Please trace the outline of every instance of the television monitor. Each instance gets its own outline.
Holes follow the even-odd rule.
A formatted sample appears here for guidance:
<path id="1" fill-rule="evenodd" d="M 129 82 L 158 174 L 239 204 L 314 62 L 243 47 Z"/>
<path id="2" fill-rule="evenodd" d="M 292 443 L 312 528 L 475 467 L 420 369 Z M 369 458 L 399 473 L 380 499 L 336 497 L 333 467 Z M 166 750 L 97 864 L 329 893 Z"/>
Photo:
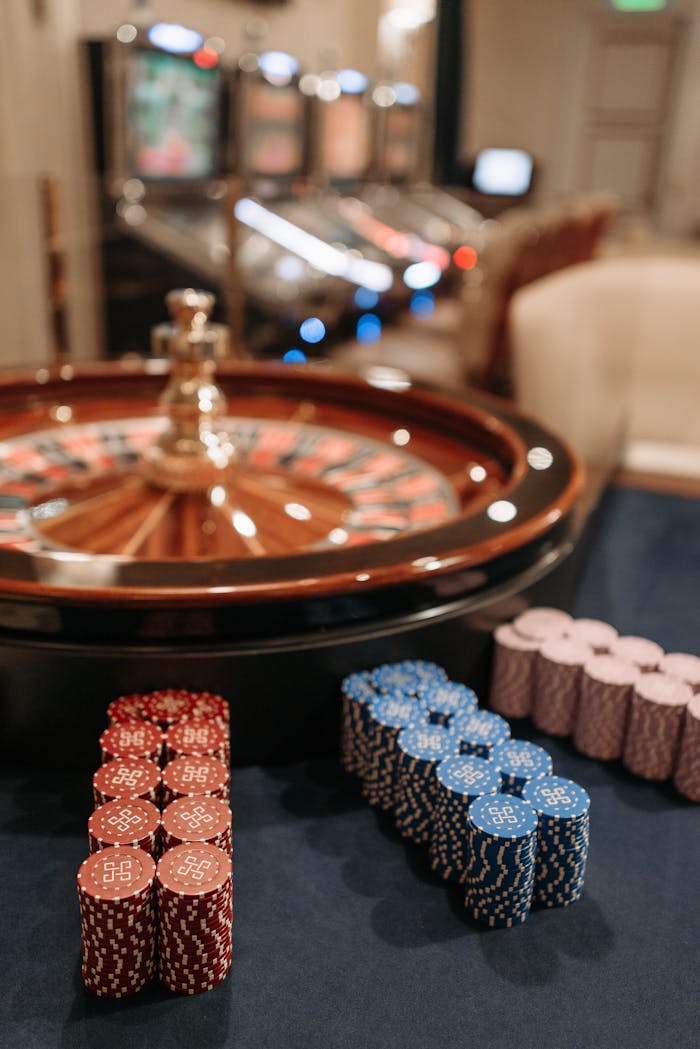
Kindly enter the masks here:
<path id="1" fill-rule="evenodd" d="M 472 174 L 472 187 L 481 194 L 497 196 L 518 197 L 526 195 L 531 190 L 534 171 L 534 162 L 532 156 L 522 149 L 508 148 L 488 148 L 480 151 L 475 158 Z"/>

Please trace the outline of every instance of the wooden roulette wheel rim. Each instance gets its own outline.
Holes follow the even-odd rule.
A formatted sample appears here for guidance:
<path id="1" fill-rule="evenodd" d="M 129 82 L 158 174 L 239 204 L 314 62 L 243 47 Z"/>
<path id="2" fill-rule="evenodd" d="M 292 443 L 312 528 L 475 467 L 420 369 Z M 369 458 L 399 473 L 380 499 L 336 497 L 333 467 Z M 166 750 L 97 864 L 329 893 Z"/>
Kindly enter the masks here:
<path id="1" fill-rule="evenodd" d="M 523 573 L 543 573 L 569 548 L 583 471 L 570 450 L 551 433 L 503 404 L 453 399 L 412 389 L 396 392 L 320 369 L 258 364 L 229 364 L 219 369 L 219 383 L 228 399 L 228 418 L 285 427 L 354 436 L 363 455 L 376 446 L 410 458 L 405 462 L 423 464 L 423 478 L 437 475 L 454 494 L 454 504 L 425 527 L 398 528 L 394 536 L 341 547 L 301 547 L 259 556 L 138 557 L 50 547 L 17 534 L 16 514 L 25 504 L 49 500 L 56 484 L 35 468 L 24 473 L 12 459 L 17 450 L 48 443 L 54 449 L 79 427 L 110 430 L 135 419 L 159 419 L 158 400 L 167 366 L 160 361 L 45 370 L 37 374 L 9 374 L 0 381 L 0 507 L 5 537 L 0 536 L 0 598 L 17 606 L 59 608 L 62 631 L 82 631 L 81 636 L 172 637 L 189 635 L 187 616 L 179 627 L 174 615 L 159 628 L 147 615 L 165 610 L 207 610 L 211 625 L 200 637 L 276 637 L 283 631 L 316 631 L 339 627 L 366 629 L 373 621 L 456 605 Z M 33 476 L 34 492 L 26 499 L 27 478 Z M 396 444 L 408 434 L 409 454 Z"/>

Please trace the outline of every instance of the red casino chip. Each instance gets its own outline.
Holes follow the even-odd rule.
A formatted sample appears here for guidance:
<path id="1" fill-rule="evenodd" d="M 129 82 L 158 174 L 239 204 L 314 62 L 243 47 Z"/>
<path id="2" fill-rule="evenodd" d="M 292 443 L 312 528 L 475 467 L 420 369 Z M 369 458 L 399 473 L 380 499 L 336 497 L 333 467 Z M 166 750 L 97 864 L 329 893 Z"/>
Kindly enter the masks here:
<path id="1" fill-rule="evenodd" d="M 696 802 L 700 802 L 700 693 L 693 696 L 686 709 L 678 753 L 676 761 L 673 780 L 677 790 L 690 800 Z"/>
<path id="2" fill-rule="evenodd" d="M 225 891 L 231 884 L 231 859 L 219 850 L 207 844 L 184 844 L 166 852 L 157 863 L 156 882 L 158 890 L 184 900 L 192 899 L 198 901 Z"/>
<path id="3" fill-rule="evenodd" d="M 78 889 L 80 897 L 92 901 L 109 903 L 134 901 L 139 903 L 145 898 L 150 899 L 153 889 L 156 866 L 151 856 L 137 849 L 123 848 L 107 848 L 85 859 L 80 868 L 77 877 Z"/>
<path id="4" fill-rule="evenodd" d="M 140 798 L 156 804 L 160 801 L 161 777 L 160 768 L 155 762 L 140 758 L 122 758 L 109 761 L 99 767 L 93 777 L 93 795 L 95 807 L 120 798 Z"/>
<path id="5" fill-rule="evenodd" d="M 622 762 L 629 771 L 645 779 L 659 781 L 667 779 L 673 774 L 685 719 L 686 709 L 693 697 L 692 689 L 683 682 L 661 673 L 650 673 L 639 676 L 632 697 Z"/>
<path id="6" fill-rule="evenodd" d="M 165 734 L 165 748 L 168 761 L 179 757 L 188 756 L 211 757 L 217 758 L 228 765 L 230 761 L 230 745 L 228 731 L 220 722 L 212 718 L 199 718 L 173 725 Z"/>
<path id="7" fill-rule="evenodd" d="M 161 814 L 154 804 L 146 800 L 137 799 L 117 799 L 100 806 L 93 812 L 88 821 L 88 833 L 92 852 L 112 846 L 136 846 L 153 855 L 157 854 L 160 842 Z"/>
<path id="8" fill-rule="evenodd" d="M 190 693 L 180 690 L 160 690 L 141 696 L 140 714 L 143 719 L 159 726 L 165 730 L 176 723 L 192 716 L 193 702 Z"/>
<path id="9" fill-rule="evenodd" d="M 229 796 L 230 773 L 227 765 L 218 759 L 205 757 L 182 757 L 169 762 L 163 767 L 162 780 L 163 804 L 168 804 L 177 798 L 209 795 L 227 800 Z"/>
<path id="10" fill-rule="evenodd" d="M 111 725 L 125 721 L 135 720 L 141 717 L 140 711 L 142 698 L 142 694 L 132 694 L 119 697 L 110 703 L 107 709 L 107 714 L 110 726 Z"/>
<path id="11" fill-rule="evenodd" d="M 220 695 L 207 692 L 188 693 L 192 705 L 191 710 L 191 717 L 202 719 L 207 719 L 211 718 L 219 720 L 227 726 L 230 721 L 230 711 L 228 702 Z"/>
<path id="12" fill-rule="evenodd" d="M 141 720 L 132 720 L 115 724 L 104 731 L 99 739 L 103 763 L 118 758 L 142 758 L 156 762 L 160 762 L 163 743 L 163 733 L 158 727 Z"/>
<path id="13" fill-rule="evenodd" d="M 222 799 L 214 797 L 178 798 L 165 807 L 162 818 L 162 831 L 164 848 L 172 848 L 184 843 L 202 842 L 210 844 L 222 849 L 230 856 L 232 852 L 232 814 L 228 803 Z"/>
<path id="14" fill-rule="evenodd" d="M 494 632 L 494 661 L 489 703 L 492 709 L 506 718 L 520 718 L 529 716 L 532 710 L 533 694 L 533 668 L 540 641 L 522 634 L 512 625 L 507 623 L 499 626 Z M 528 615 L 537 611 L 547 610 L 532 610 L 522 615 Z"/>

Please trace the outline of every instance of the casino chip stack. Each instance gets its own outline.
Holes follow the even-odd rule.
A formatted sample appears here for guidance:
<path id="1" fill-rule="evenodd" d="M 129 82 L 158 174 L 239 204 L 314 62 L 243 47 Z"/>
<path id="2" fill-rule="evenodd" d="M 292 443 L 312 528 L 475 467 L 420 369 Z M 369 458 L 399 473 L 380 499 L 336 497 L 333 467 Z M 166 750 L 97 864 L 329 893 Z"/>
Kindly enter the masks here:
<path id="1" fill-rule="evenodd" d="M 189 798 L 181 798 L 171 802 L 162 812 L 162 838 L 164 850 L 173 848 L 184 843 L 201 843 L 216 846 L 232 857 L 232 812 L 227 802 L 219 798 L 204 796 Z"/>
<path id="2" fill-rule="evenodd" d="M 569 638 L 583 643 L 589 646 L 594 655 L 606 655 L 611 653 L 613 645 L 618 637 L 618 632 L 613 626 L 597 619 L 581 618 L 573 620 L 567 629 L 566 633 Z"/>
<path id="3" fill-rule="evenodd" d="M 188 692 L 177 690 L 162 690 L 142 695 L 139 710 L 140 717 L 145 720 L 158 726 L 165 731 L 178 722 L 186 720 L 192 716 L 193 700 Z"/>
<path id="4" fill-rule="evenodd" d="M 513 628 L 522 636 L 539 642 L 543 642 L 551 638 L 566 635 L 573 621 L 572 617 L 562 610 L 546 607 L 534 607 L 521 612 L 513 621 Z"/>
<path id="5" fill-rule="evenodd" d="M 624 745 L 630 699 L 633 686 L 640 674 L 634 666 L 612 656 L 601 655 L 591 657 L 584 666 L 573 741 L 576 748 L 590 757 L 605 760 L 614 760 L 622 755 Z"/>
<path id="6" fill-rule="evenodd" d="M 479 796 L 500 792 L 500 775 L 492 763 L 478 757 L 467 755 L 447 756 L 436 769 L 437 789 L 437 800 L 435 804 L 430 839 L 430 861 L 433 870 L 447 880 L 458 882 L 463 880 L 466 868 L 467 852 L 467 815 L 470 804 Z"/>
<path id="7" fill-rule="evenodd" d="M 622 762 L 629 771 L 645 779 L 659 781 L 669 778 L 673 772 L 685 716 L 685 710 L 693 695 L 689 686 L 679 680 L 660 673 L 649 673 L 638 676 L 632 696 Z"/>
<path id="8" fill-rule="evenodd" d="M 152 802 L 138 799 L 119 799 L 105 803 L 94 810 L 88 821 L 89 850 L 91 854 L 99 850 L 109 847 L 132 846 L 143 850 L 155 858 L 159 854 L 161 818 L 160 812 Z"/>
<path id="9" fill-rule="evenodd" d="M 213 989 L 226 977 L 232 963 L 232 936 L 233 904 L 231 859 L 224 851 L 209 844 L 183 844 L 166 851 L 158 862 L 156 878 L 159 919 L 158 954 L 160 979 L 172 992 L 194 994 Z"/>
<path id="10" fill-rule="evenodd" d="M 369 672 L 358 672 L 346 676 L 341 683 L 342 709 L 340 757 L 342 767 L 350 774 L 363 776 L 369 759 L 368 748 L 369 716 L 369 705 L 376 696 Z"/>
<path id="11" fill-rule="evenodd" d="M 140 694 L 132 694 L 119 697 L 110 703 L 107 709 L 107 715 L 110 726 L 123 721 L 138 720 L 141 716 L 141 702 L 144 697 Z"/>
<path id="12" fill-rule="evenodd" d="M 534 663 L 532 716 L 535 727 L 553 736 L 567 736 L 571 734 L 575 725 L 583 666 L 591 654 L 585 643 L 565 638 L 552 638 L 542 644 Z"/>
<path id="13" fill-rule="evenodd" d="M 524 788 L 523 799 L 533 807 L 538 817 L 536 868 L 533 901 L 543 907 L 567 906 L 579 898 L 583 889 L 589 842 L 589 821 L 590 799 L 584 788 L 570 780 L 557 776 L 550 776 L 532 782 Z"/>
<path id="14" fill-rule="evenodd" d="M 690 800 L 700 803 L 700 692 L 690 700 L 686 709 L 680 744 L 674 774 L 674 784 L 677 790 Z"/>
<path id="15" fill-rule="evenodd" d="M 692 691 L 696 694 L 700 693 L 700 657 L 683 653 L 672 653 L 664 655 L 659 666 L 660 671 L 674 677 L 678 677 L 691 687 Z"/>
<path id="16" fill-rule="evenodd" d="M 475 921 L 493 928 L 511 927 L 524 922 L 529 914 L 535 873 L 538 817 L 531 805 L 519 798 L 500 794 L 479 797 L 471 804 L 468 814 L 468 858 L 465 879 L 465 901 L 468 912 Z"/>
<path id="17" fill-rule="evenodd" d="M 100 766 L 93 776 L 93 799 L 96 807 L 119 798 L 140 798 L 151 802 L 156 805 L 160 804 L 161 771 L 157 763 L 144 759 L 131 758 L 127 759 L 115 759 Z"/>
<path id="18" fill-rule="evenodd" d="M 512 624 L 504 623 L 494 630 L 494 661 L 489 700 L 491 708 L 497 713 L 507 718 L 521 718 L 531 715 L 533 699 L 533 672 L 536 655 L 541 641 L 521 635 Z"/>
<path id="19" fill-rule="evenodd" d="M 369 706 L 369 758 L 362 785 L 363 794 L 371 805 L 386 811 L 392 810 L 394 806 L 396 747 L 398 736 L 402 729 L 424 724 L 427 716 L 427 708 L 416 699 L 400 694 L 396 697 L 386 696 L 376 698 Z"/>
<path id="20" fill-rule="evenodd" d="M 221 760 L 225 765 L 230 765 L 230 743 L 228 731 L 217 719 L 208 718 L 177 722 L 165 732 L 165 752 L 167 762 L 183 756 L 211 757 Z"/>
<path id="21" fill-rule="evenodd" d="M 113 724 L 100 735 L 99 741 L 103 763 L 119 758 L 142 758 L 158 763 L 161 758 L 163 742 L 163 734 L 158 727 L 140 720 L 131 720 Z"/>
<path id="22" fill-rule="evenodd" d="M 411 695 L 416 695 L 420 686 L 433 681 L 447 681 L 447 674 L 443 667 L 431 662 L 422 660 L 405 660 L 395 663 L 383 664 L 375 668 L 371 672 L 372 683 L 378 692 L 394 696 L 398 694 Z"/>
<path id="23" fill-rule="evenodd" d="M 402 836 L 418 844 L 429 843 L 434 808 L 437 800 L 437 783 L 435 772 L 442 759 L 457 753 L 458 741 L 448 728 L 440 725 L 429 725 L 403 729 L 398 735 L 395 771 L 395 799 L 394 812 L 396 825 Z"/>
<path id="24" fill-rule="evenodd" d="M 655 672 L 659 667 L 664 655 L 663 648 L 655 642 L 642 637 L 630 636 L 623 636 L 615 639 L 610 645 L 611 655 L 630 663 L 643 673 Z"/>
<path id="25" fill-rule="evenodd" d="M 218 694 L 207 692 L 187 692 L 191 704 L 190 717 L 198 719 L 214 719 L 220 721 L 227 729 L 230 724 L 230 710 L 228 701 Z"/>
<path id="26" fill-rule="evenodd" d="M 229 800 L 230 774 L 228 766 L 216 758 L 182 757 L 169 762 L 164 766 L 162 774 L 162 798 L 164 806 L 179 798 L 203 795 L 217 797 L 225 800 Z"/>
<path id="27" fill-rule="evenodd" d="M 116 998 L 134 994 L 154 977 L 156 969 L 155 952 L 156 936 L 153 886 L 156 866 L 151 856 L 141 850 L 127 847 L 104 849 L 89 857 L 81 865 L 77 877 L 82 946 L 82 976 L 86 987 L 99 996 Z"/>
<path id="28" fill-rule="evenodd" d="M 511 739 L 492 747 L 491 760 L 500 773 L 502 792 L 516 796 L 521 796 L 525 786 L 532 781 L 551 774 L 553 770 L 552 758 L 545 749 L 529 741 L 518 739 Z"/>
<path id="29" fill-rule="evenodd" d="M 499 715 L 491 712 L 479 709 L 464 715 L 456 715 L 452 720 L 450 728 L 458 737 L 460 746 L 458 752 L 489 759 L 494 746 L 510 738 L 510 727 L 507 721 Z"/>
<path id="30" fill-rule="evenodd" d="M 472 713 L 478 706 L 478 698 L 475 692 L 466 685 L 452 681 L 430 680 L 419 685 L 416 692 L 417 698 L 425 704 L 428 712 L 427 721 L 432 724 L 448 727 L 455 715 Z"/>

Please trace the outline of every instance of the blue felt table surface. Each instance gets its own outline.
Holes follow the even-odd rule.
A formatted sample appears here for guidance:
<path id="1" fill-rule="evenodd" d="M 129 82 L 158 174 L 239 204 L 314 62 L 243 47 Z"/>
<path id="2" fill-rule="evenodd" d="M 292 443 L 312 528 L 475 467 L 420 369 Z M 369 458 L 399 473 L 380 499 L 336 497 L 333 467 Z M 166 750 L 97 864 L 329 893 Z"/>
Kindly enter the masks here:
<path id="1" fill-rule="evenodd" d="M 235 770 L 233 779 L 235 924 L 233 971 L 219 989 L 200 996 L 182 999 L 154 986 L 129 1001 L 98 1000 L 82 988 L 75 872 L 87 852 L 86 823 L 91 806 L 89 774 L 31 769 L 31 760 L 0 770 L 0 946 L 3 977 L 0 998 L 0 1045 L 20 1049 L 64 1047 L 294 1049 L 466 1049 L 512 1047 L 516 1049 L 684 1049 L 698 1044 L 700 949 L 700 807 L 685 802 L 667 785 L 647 784 L 628 775 L 619 765 L 593 762 L 576 753 L 569 741 L 557 742 L 516 723 L 513 733 L 533 739 L 551 751 L 556 772 L 582 783 L 592 796 L 590 861 L 583 899 L 568 909 L 534 912 L 522 928 L 482 932 L 465 919 L 459 889 L 448 888 L 430 873 L 423 849 L 403 843 L 389 820 L 370 811 L 333 756 L 291 766 Z M 700 503 L 614 491 L 605 503 L 601 535 L 592 553 L 573 612 L 608 619 L 623 632 L 645 634 L 673 650 L 697 651 L 700 583 Z"/>

